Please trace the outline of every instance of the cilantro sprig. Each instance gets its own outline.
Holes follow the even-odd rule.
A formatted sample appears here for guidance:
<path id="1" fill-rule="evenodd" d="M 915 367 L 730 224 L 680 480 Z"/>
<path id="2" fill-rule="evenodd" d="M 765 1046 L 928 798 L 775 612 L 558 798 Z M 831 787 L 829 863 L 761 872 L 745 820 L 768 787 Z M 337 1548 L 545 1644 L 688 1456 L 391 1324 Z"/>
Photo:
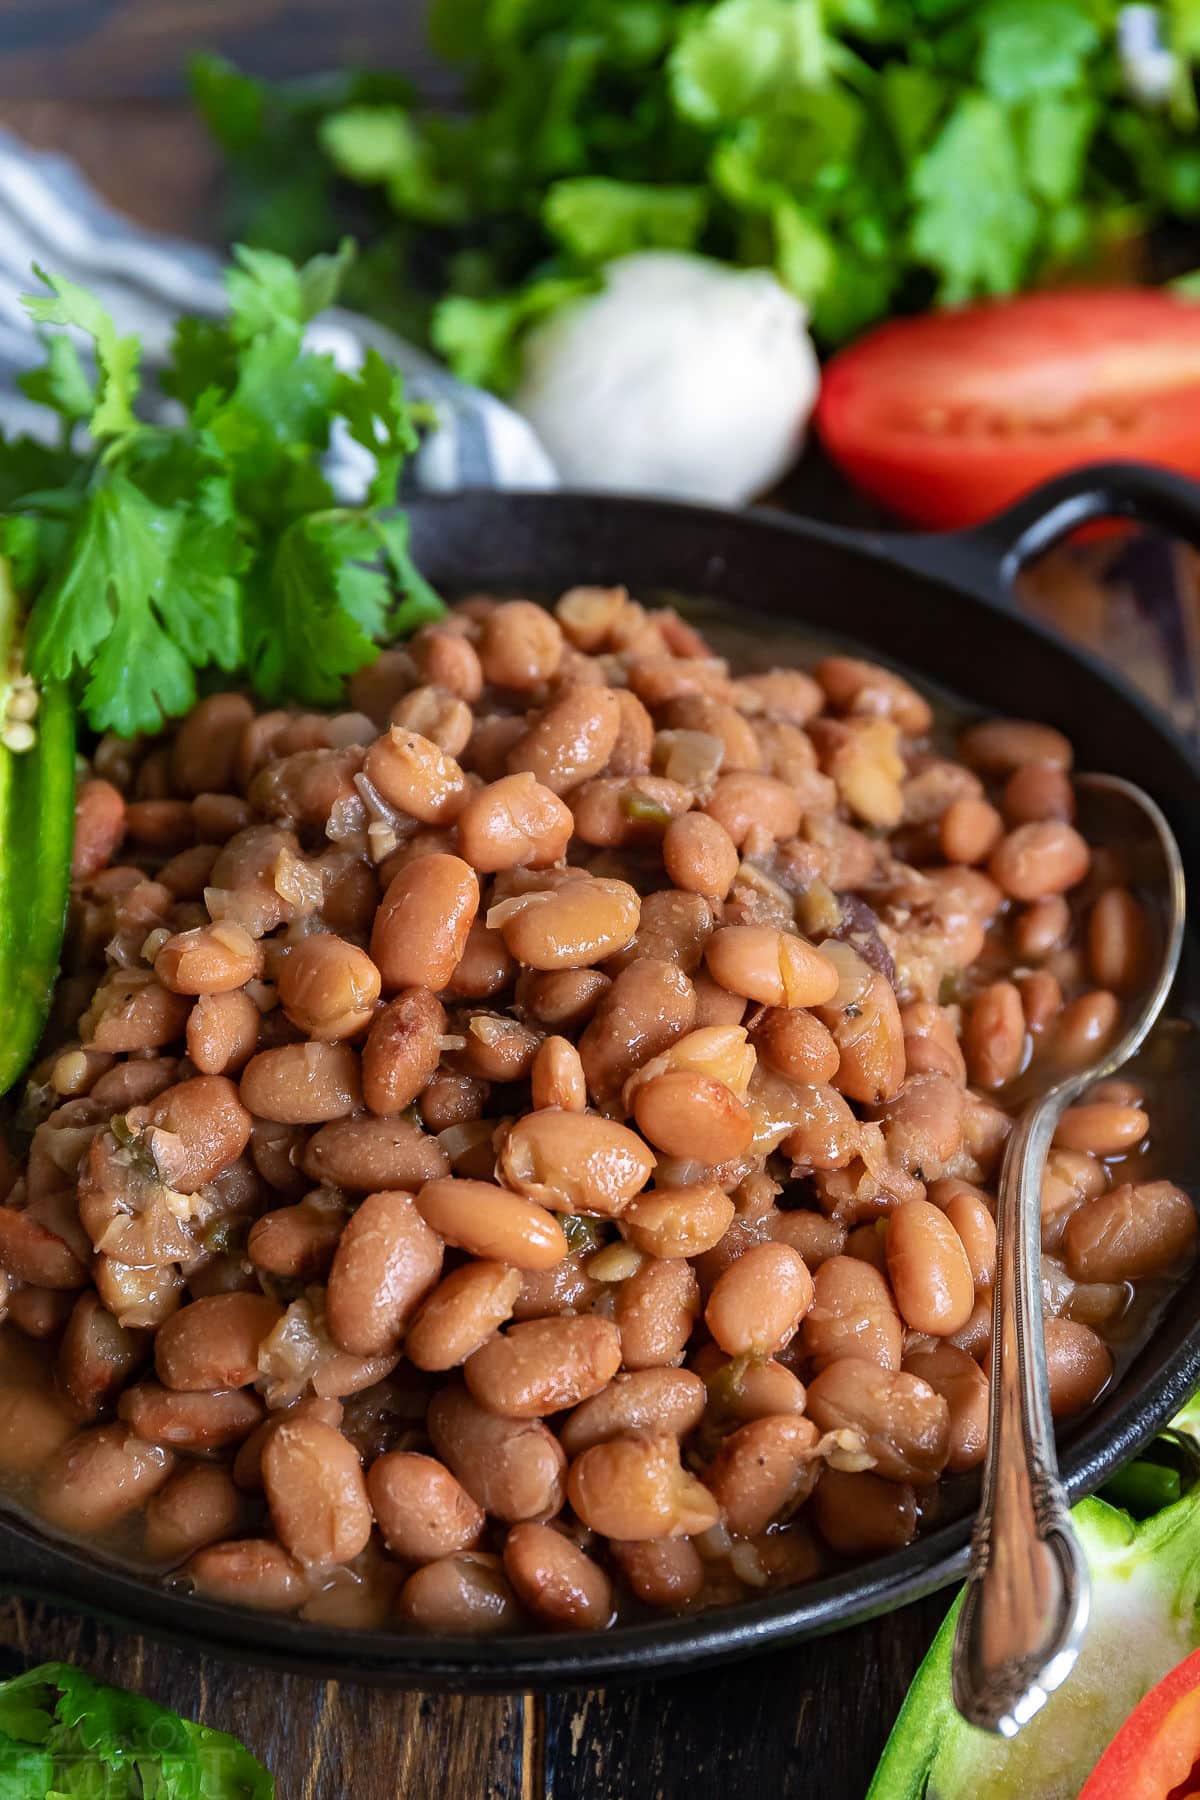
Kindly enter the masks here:
<path id="1" fill-rule="evenodd" d="M 96 298 L 66 278 L 36 271 L 46 291 L 25 302 L 46 335 L 46 364 L 22 378 L 24 392 L 59 417 L 57 447 L 24 438 L 0 442 L 0 550 L 29 609 L 24 632 L 24 666 L 38 682 L 67 682 L 90 726 L 127 735 L 153 731 L 189 709 L 207 672 L 245 679 L 269 702 L 337 703 L 347 676 L 374 658 L 379 644 L 441 613 L 441 603 L 411 563 L 405 518 L 393 509 L 400 469 L 417 444 L 417 420 L 398 373 L 374 350 L 352 374 L 304 346 L 306 324 L 334 300 L 353 253 L 348 241 L 335 254 L 316 256 L 301 267 L 268 250 L 239 248 L 227 278 L 230 312 L 222 322 L 181 319 L 161 385 L 183 415 L 175 423 L 147 422 L 136 414 L 142 349 L 136 337 L 122 336 Z M 362 505 L 341 505 L 321 465 L 337 426 L 372 456 L 375 469 Z"/>
<path id="2" fill-rule="evenodd" d="M 231 1735 L 192 1722 L 141 1696 L 96 1683 L 85 1672 L 64 1664 L 43 1664 L 0 1685 L 0 1796 L 7 1800 L 66 1800 L 69 1795 L 94 1800 L 272 1800 L 276 1786 L 265 1768 Z"/>

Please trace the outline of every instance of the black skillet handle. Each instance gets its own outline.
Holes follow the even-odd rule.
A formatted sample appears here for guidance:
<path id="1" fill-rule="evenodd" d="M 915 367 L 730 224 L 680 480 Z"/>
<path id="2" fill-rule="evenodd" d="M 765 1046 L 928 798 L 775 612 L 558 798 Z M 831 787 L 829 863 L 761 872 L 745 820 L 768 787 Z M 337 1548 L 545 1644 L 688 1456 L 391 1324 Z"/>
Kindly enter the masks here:
<path id="1" fill-rule="evenodd" d="M 896 540 L 897 558 L 920 572 L 951 580 L 994 598 L 1011 598 L 1012 583 L 1023 565 L 1076 528 L 1101 519 L 1129 518 L 1200 545 L 1200 483 L 1148 463 L 1102 463 L 1084 466 L 1037 487 L 1002 512 L 968 530 Z"/>

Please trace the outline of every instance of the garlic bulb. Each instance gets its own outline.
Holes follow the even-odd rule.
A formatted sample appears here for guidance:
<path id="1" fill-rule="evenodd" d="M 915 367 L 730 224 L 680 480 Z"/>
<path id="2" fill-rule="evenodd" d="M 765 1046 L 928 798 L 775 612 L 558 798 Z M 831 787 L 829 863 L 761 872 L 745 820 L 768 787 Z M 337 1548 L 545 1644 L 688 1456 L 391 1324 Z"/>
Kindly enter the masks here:
<path id="1" fill-rule="evenodd" d="M 604 289 L 557 312 L 529 336 L 516 405 L 533 426 L 566 485 L 739 504 L 762 492 L 788 468 L 800 449 L 820 379 L 802 305 L 765 269 L 738 270 L 698 256 L 665 251 L 631 254 L 608 265 Z"/>

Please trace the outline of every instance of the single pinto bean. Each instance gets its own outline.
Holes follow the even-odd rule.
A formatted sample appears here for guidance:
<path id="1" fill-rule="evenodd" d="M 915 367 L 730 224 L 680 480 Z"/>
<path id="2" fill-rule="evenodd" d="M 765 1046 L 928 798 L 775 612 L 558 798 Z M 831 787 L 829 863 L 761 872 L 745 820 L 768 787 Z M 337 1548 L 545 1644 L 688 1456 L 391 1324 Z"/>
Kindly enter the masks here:
<path id="1" fill-rule="evenodd" d="M 535 1202 L 492 1183 L 451 1177 L 428 1182 L 419 1192 L 416 1203 L 427 1224 L 445 1241 L 478 1256 L 525 1269 L 548 1269 L 562 1261 L 568 1250 L 563 1230 L 552 1214 Z"/>
<path id="2" fill-rule="evenodd" d="M 155 975 L 162 985 L 174 993 L 189 995 L 229 993 L 262 974 L 263 951 L 260 943 L 233 920 L 221 921 L 178 933 L 166 940 L 154 959 Z"/>
<path id="3" fill-rule="evenodd" d="M 50 1388 L 39 1385 L 33 1380 L 16 1379 L 11 1371 L 6 1371 L 6 1379 L 0 1387 L 0 1470 L 12 1475 L 27 1475 L 35 1472 L 77 1433 L 78 1422 L 71 1407 Z"/>
<path id="4" fill-rule="evenodd" d="M 818 1372 L 842 1357 L 867 1358 L 892 1371 L 900 1367 L 903 1329 L 887 1280 L 870 1264 L 848 1255 L 836 1255 L 822 1262 L 813 1276 L 814 1300 L 803 1322 L 803 1348 Z"/>
<path id="5" fill-rule="evenodd" d="M 631 1276 L 619 1283 L 613 1314 L 621 1334 L 623 1365 L 630 1370 L 677 1365 L 682 1362 L 693 1325 L 700 1309 L 698 1279 L 691 1264 L 682 1260 L 658 1261 L 650 1258 Z"/>
<path id="6" fill-rule="evenodd" d="M 400 1595 L 399 1610 L 402 1617 L 413 1626 L 440 1635 L 483 1635 L 513 1631 L 521 1615 L 498 1556 L 467 1550 L 420 1566 L 406 1581 Z"/>
<path id="7" fill-rule="evenodd" d="M 715 931 L 705 947 L 707 966 L 717 982 L 731 991 L 770 1006 L 803 1007 L 817 1006 L 832 1000 L 838 988 L 838 974 L 826 955 L 795 935 L 767 926 L 728 926 Z"/>
<path id="8" fill-rule="evenodd" d="M 245 1252 L 255 1267 L 282 1277 L 310 1281 L 320 1279 L 327 1273 L 345 1222 L 345 1213 L 341 1205 L 320 1191 L 313 1199 L 263 1213 L 251 1227 Z"/>
<path id="9" fill-rule="evenodd" d="M 1057 820 L 1044 820 L 1017 826 L 998 844 L 989 861 L 989 873 L 1012 899 L 1030 902 L 1063 893 L 1083 880 L 1090 866 L 1091 854 L 1087 843 L 1072 826 Z"/>
<path id="10" fill-rule="evenodd" d="M 1121 1282 L 1179 1273 L 1188 1267 L 1196 1255 L 1197 1223 L 1194 1205 L 1187 1194 L 1168 1180 L 1125 1184 L 1085 1202 L 1070 1214 L 1065 1229 L 1066 1262 L 1074 1279 L 1085 1282 Z"/>
<path id="11" fill-rule="evenodd" d="M 581 1630 L 603 1629 L 611 1620 L 613 1609 L 611 1583 L 602 1569 L 565 1535 L 544 1524 L 526 1523 L 515 1526 L 506 1537 L 503 1554 L 504 1566 L 518 1596 L 536 1620 L 552 1629 Z"/>
<path id="12" fill-rule="evenodd" d="M 541 868 L 554 864 L 564 856 L 574 827 L 571 811 L 552 789 L 541 784 L 529 771 L 504 776 L 478 790 L 468 800 L 457 820 L 458 845 L 466 861 L 480 873 L 520 867 Z"/>
<path id="13" fill-rule="evenodd" d="M 696 1003 L 694 984 L 673 961 L 641 956 L 621 971 L 608 989 L 601 994 L 593 1016 L 579 1040 L 578 1049 L 589 1091 L 598 1102 L 615 1097 L 633 1072 L 658 1055 L 693 1027 Z"/>
<path id="14" fill-rule="evenodd" d="M 243 1502 L 227 1469 L 201 1463 L 180 1468 L 146 1504 L 143 1551 L 152 1561 L 174 1563 L 207 1545 L 235 1533 L 242 1518 Z"/>
<path id="15" fill-rule="evenodd" d="M 371 1533 L 372 1513 L 356 1450 L 337 1429 L 310 1417 L 283 1421 L 267 1440 L 262 1460 L 264 1486 L 273 1522 L 282 1544 L 302 1565 L 350 1562 L 365 1546 Z"/>
<path id="16" fill-rule="evenodd" d="M 510 773 L 532 772 L 537 780 L 556 794 L 562 794 L 602 771 L 614 750 L 621 724 L 621 710 L 614 691 L 604 686 L 568 686 L 507 753 Z"/>
<path id="17" fill-rule="evenodd" d="M 582 1063 L 575 1046 L 567 1039 L 557 1035 L 544 1039 L 535 1056 L 530 1074 L 532 1104 L 536 1111 L 555 1106 L 564 1111 L 583 1113 L 587 1105 L 587 1086 Z"/>
<path id="18" fill-rule="evenodd" d="M 887 1480 L 870 1472 L 851 1473 L 828 1468 L 817 1485 L 812 1504 L 818 1528 L 831 1549 L 841 1556 L 856 1558 L 877 1556 L 906 1547 L 916 1535 L 918 1516 L 914 1488 L 909 1485 Z"/>
<path id="19" fill-rule="evenodd" d="M 463 1369 L 468 1389 L 480 1404 L 500 1416 L 522 1419 L 541 1417 L 578 1404 L 603 1390 L 621 1364 L 621 1345 L 617 1328 L 611 1321 L 592 1315 L 545 1318 L 512 1325 L 507 1332 L 495 1335 L 469 1357 Z"/>
<path id="20" fill-rule="evenodd" d="M 610 1550 L 630 1589 L 646 1605 L 679 1610 L 699 1595 L 704 1583 L 704 1565 L 693 1544 L 686 1537 L 628 1542 L 610 1540 Z"/>
<path id="21" fill-rule="evenodd" d="M 964 1025 L 963 1044 L 968 1070 L 975 1085 L 989 1089 L 1002 1087 L 1019 1073 L 1025 1044 L 1025 1022 L 1020 992 L 1010 981 L 997 981 L 984 988 L 977 997 Z"/>
<path id="22" fill-rule="evenodd" d="M 358 1117 L 335 1120 L 313 1134 L 303 1152 L 302 1167 L 314 1180 L 359 1192 L 397 1189 L 414 1190 L 448 1172 L 448 1159 L 440 1144 L 404 1117 Z"/>
<path id="23" fill-rule="evenodd" d="M 326 1318 L 333 1341 L 351 1354 L 367 1357 L 389 1354 L 398 1348 L 410 1317 L 441 1275 L 443 1244 L 425 1222 L 410 1195 L 398 1191 L 369 1194 L 349 1219 L 338 1243 L 326 1289 Z"/>
<path id="24" fill-rule="evenodd" d="M 1087 923 L 1087 950 L 1089 971 L 1098 986 L 1124 995 L 1135 991 L 1143 975 L 1150 938 L 1150 925 L 1145 909 L 1126 888 L 1113 887 L 1105 890 L 1092 907 Z"/>
<path id="25" fill-rule="evenodd" d="M 450 1272 L 424 1300 L 408 1328 L 405 1340 L 405 1354 L 416 1367 L 437 1372 L 462 1364 L 511 1316 L 522 1284 L 522 1271 L 499 1262 L 473 1260 Z"/>
<path id="26" fill-rule="evenodd" d="M 696 1478 L 680 1467 L 678 1441 L 667 1434 L 640 1434 L 608 1440 L 584 1450 L 572 1463 L 568 1477 L 568 1494 L 575 1512 L 588 1527 L 604 1536 L 630 1541 L 700 1534 L 719 1520 L 718 1502 Z"/>
<path id="27" fill-rule="evenodd" d="M 332 1041 L 359 1035 L 370 1023 L 380 991 L 380 973 L 365 952 L 329 932 L 306 937 L 287 954 L 278 977 L 279 995 L 288 1017 L 309 1037 Z"/>
<path id="28" fill-rule="evenodd" d="M 283 1613 L 296 1610 L 306 1597 L 307 1583 L 303 1571 L 279 1544 L 267 1539 L 244 1539 L 209 1545 L 194 1553 L 182 1570 L 196 1596 L 220 1604 L 245 1606 L 257 1610 Z"/>
<path id="29" fill-rule="evenodd" d="M 186 1035 L 188 1056 L 201 1075 L 238 1074 L 255 1050 L 260 1028 L 260 1013 L 247 993 L 237 992 L 218 995 L 203 995 L 198 997 L 188 1017 Z"/>
<path id="30" fill-rule="evenodd" d="M 755 1132 L 750 1113 L 724 1083 L 690 1069 L 674 1069 L 655 1076 L 637 1087 L 633 1097 L 634 1112 L 640 1130 L 656 1147 L 673 1156 L 689 1156 L 708 1166 L 726 1162 L 747 1148 Z"/>
<path id="31" fill-rule="evenodd" d="M 428 988 L 417 986 L 401 992 L 378 1012 L 370 1028 L 362 1054 L 362 1083 L 364 1100 L 372 1112 L 384 1116 L 403 1111 L 426 1087 L 437 1070 L 441 1054 L 440 1041 L 446 1030 L 446 1011 Z"/>
<path id="32" fill-rule="evenodd" d="M 895 1097 L 905 1078 L 905 1042 L 898 1004 L 890 981 L 878 970 L 870 966 L 849 944 L 827 940 L 821 950 L 834 969 L 838 984 L 832 996 L 815 1007 L 818 1017 L 831 1033 L 839 1052 L 839 1066 L 832 1083 L 847 1099 L 878 1105 Z"/>
<path id="33" fill-rule="evenodd" d="M 77 1300 L 59 1347 L 56 1372 L 63 1392 L 83 1418 L 94 1418 L 106 1408 L 147 1354 L 148 1341 L 143 1333 L 125 1328 L 105 1307 L 92 1289 Z"/>
<path id="34" fill-rule="evenodd" d="M 1082 1410 L 1096 1399 L 1111 1379 L 1113 1366 L 1111 1354 L 1096 1334 L 1086 1326 L 1067 1319 L 1050 1316 L 1044 1320 L 1046 1358 L 1052 1416 L 1057 1420 L 1069 1417 Z"/>
<path id="35" fill-rule="evenodd" d="M 963 1328 L 974 1306 L 975 1287 L 966 1251 L 947 1215 L 927 1200 L 913 1199 L 896 1208 L 889 1217 L 886 1249 L 888 1274 L 899 1311 L 910 1329 L 945 1338 Z"/>
<path id="36" fill-rule="evenodd" d="M 106 1531 L 129 1513 L 140 1508 L 167 1481 L 176 1460 L 171 1450 L 141 1440 L 123 1423 L 89 1428 L 65 1443 L 43 1466 L 38 1492 L 38 1510 L 55 1528 L 81 1536 Z"/>
<path id="37" fill-rule="evenodd" d="M 427 685 L 410 691 L 393 704 L 387 722 L 411 733 L 418 733 L 451 757 L 457 758 L 466 748 L 471 736 L 473 717 L 470 707 L 460 697 L 434 685 Z"/>
<path id="38" fill-rule="evenodd" d="M 1054 1144 L 1068 1149 L 1091 1153 L 1102 1158 L 1122 1156 L 1143 1139 L 1150 1128 L 1148 1116 L 1140 1107 L 1095 1100 L 1072 1106 L 1062 1115 L 1054 1135 Z"/>
<path id="39" fill-rule="evenodd" d="M 718 1186 L 700 1184 L 668 1188 L 643 1194 L 630 1205 L 622 1216 L 621 1229 L 624 1236 L 645 1254 L 659 1258 L 693 1257 L 714 1248 L 724 1236 L 734 1217 L 734 1204 Z"/>
<path id="40" fill-rule="evenodd" d="M 366 1480 L 368 1495 L 389 1552 L 407 1562 L 426 1563 L 473 1547 L 481 1538 L 486 1518 L 482 1510 L 445 1466 L 426 1454 L 396 1451 L 383 1454 L 370 1465 Z"/>
<path id="41" fill-rule="evenodd" d="M 617 1217 L 646 1184 L 654 1165 L 653 1155 L 635 1133 L 616 1122 L 591 1114 L 566 1113 L 553 1108 L 526 1114 L 512 1126 L 502 1146 L 497 1165 L 500 1176 L 513 1190 L 557 1211 Z"/>
<path id="42" fill-rule="evenodd" d="M 807 1496 L 818 1469 L 813 1457 L 819 1433 L 812 1421 L 789 1413 L 762 1417 L 743 1425 L 724 1440 L 704 1480 L 720 1506 L 726 1527 L 737 1536 L 753 1536 L 765 1530 Z"/>
<path id="43" fill-rule="evenodd" d="M 864 1359 L 846 1356 L 830 1364 L 814 1380 L 808 1390 L 808 1414 L 823 1431 L 852 1430 L 862 1438 L 866 1452 L 874 1458 L 876 1471 L 887 1479 L 919 1486 L 932 1485 L 941 1473 L 949 1453 L 949 1410 L 945 1400 L 923 1381 L 912 1375 L 886 1370 Z"/>
<path id="44" fill-rule="evenodd" d="M 362 1097 L 358 1058 L 348 1044 L 305 1041 L 262 1051 L 252 1057 L 242 1074 L 239 1090 L 242 1105 L 259 1118 L 286 1124 L 313 1124 L 345 1117 L 358 1106 Z"/>
<path id="45" fill-rule="evenodd" d="M 1004 823 L 999 812 L 985 799 L 964 797 L 951 802 L 942 816 L 939 826 L 940 847 L 947 862 L 968 865 L 983 863 L 990 855 L 1003 835 Z"/>
<path id="46" fill-rule="evenodd" d="M 1044 724 L 1008 719 L 990 719 L 971 727 L 963 733 L 959 741 L 959 751 L 965 761 L 973 767 L 995 774 L 1006 774 L 1028 762 L 1047 763 L 1068 771 L 1074 762 L 1071 745 L 1064 735 Z"/>
<path id="47" fill-rule="evenodd" d="M 492 685 L 522 691 L 534 690 L 553 677 L 558 669 L 563 650 L 563 631 L 555 617 L 543 608 L 527 600 L 514 600 L 497 605 L 483 620 L 479 641 L 479 652 L 485 680 Z"/>
<path id="48" fill-rule="evenodd" d="M 704 813 L 688 812 L 670 822 L 664 834 L 662 847 L 664 864 L 668 875 L 676 887 L 706 895 L 716 900 L 724 899 L 733 883 L 739 864 L 738 851 L 727 829 L 719 820 Z"/>
<path id="49" fill-rule="evenodd" d="M 559 1439 L 568 1456 L 574 1457 L 590 1446 L 622 1434 L 651 1431 L 670 1431 L 680 1438 L 700 1422 L 706 1405 L 706 1388 L 699 1376 L 683 1369 L 649 1368 L 617 1376 L 599 1392 L 576 1407 L 560 1428 Z"/>
<path id="50" fill-rule="evenodd" d="M 463 954 L 479 903 L 479 884 L 473 869 L 459 857 L 438 852 L 423 856 L 399 871 L 390 881 L 376 915 L 371 938 L 371 958 L 379 970 L 384 988 L 390 992 L 409 987 L 424 986 L 435 992 L 447 986 Z"/>
<path id="51" fill-rule="evenodd" d="M 259 1293 L 230 1293 L 196 1300 L 171 1316 L 160 1328 L 155 1341 L 155 1365 L 160 1380 L 170 1389 L 188 1392 L 207 1392 L 248 1386 L 257 1378 L 259 1346 L 279 1322 L 283 1311 L 275 1301 Z"/>
<path id="52" fill-rule="evenodd" d="M 929 1190 L 929 1199 L 944 1210 L 946 1217 L 961 1241 L 969 1263 L 976 1292 L 992 1288 L 994 1279 L 996 1256 L 996 1225 L 984 1198 L 965 1183 L 950 1180 L 934 1183 Z"/>
<path id="53" fill-rule="evenodd" d="M 628 943 L 637 930 L 642 905 L 635 889 L 626 882 L 602 877 L 584 877 L 550 888 L 519 895 L 490 909 L 488 923 L 500 928 L 509 951 L 523 965 L 545 971 L 588 966 L 602 960 Z"/>
<path id="54" fill-rule="evenodd" d="M 1094 990 L 1078 996 L 1064 1007 L 1056 1022 L 1051 1045 L 1051 1054 L 1056 1062 L 1067 1067 L 1083 1067 L 1095 1062 L 1115 1037 L 1120 1019 L 1120 1004 L 1116 996 L 1108 990 Z"/>
<path id="55" fill-rule="evenodd" d="M 837 1072 L 840 1056 L 837 1045 L 827 1028 L 812 1014 L 804 1010 L 772 1007 L 766 1009 L 750 1031 L 750 1039 L 761 1058 L 779 1073 L 797 1084 L 818 1086 L 830 1082 Z"/>
<path id="56" fill-rule="evenodd" d="M 1053 819 L 1071 823 L 1075 815 L 1074 794 L 1067 769 L 1045 761 L 1033 761 L 1022 764 L 1011 773 L 1005 785 L 1002 801 L 1004 815 L 1010 826 Z"/>
<path id="57" fill-rule="evenodd" d="M 461 1387 L 444 1387 L 432 1397 L 426 1423 L 434 1449 L 485 1513 L 509 1523 L 550 1518 L 563 1507 L 566 1458 L 556 1439 L 540 1421 L 502 1419 L 485 1410 Z"/>
<path id="58" fill-rule="evenodd" d="M 988 1378 L 969 1354 L 949 1343 L 942 1343 L 931 1349 L 911 1351 L 904 1359 L 903 1369 L 926 1383 L 946 1401 L 949 1411 L 949 1452 L 945 1469 L 951 1474 L 962 1473 L 982 1463 L 986 1444 L 989 1392 Z"/>
<path id="59" fill-rule="evenodd" d="M 783 1243 L 762 1243 L 746 1251 L 717 1279 L 705 1309 L 705 1323 L 718 1345 L 730 1355 L 769 1356 L 789 1342 L 814 1300 L 814 1283 L 800 1255 Z"/>
<path id="60" fill-rule="evenodd" d="M 467 795 L 466 779 L 456 760 L 426 738 L 401 726 L 393 726 L 369 746 L 362 772 L 390 804 L 422 823 L 437 825 L 452 823 L 461 811 Z"/>
<path id="61" fill-rule="evenodd" d="M 1014 948 L 1024 961 L 1040 961 L 1065 945 L 1070 934 L 1071 916 L 1068 902 L 1060 895 L 1053 895 L 1033 903 L 1018 915 L 1013 926 Z"/>
<path id="62" fill-rule="evenodd" d="M 75 803 L 75 822 L 72 861 L 72 875 L 76 880 L 88 881 L 111 863 L 119 848 L 125 833 L 126 804 L 121 792 L 108 781 L 91 778 L 80 784 Z"/>

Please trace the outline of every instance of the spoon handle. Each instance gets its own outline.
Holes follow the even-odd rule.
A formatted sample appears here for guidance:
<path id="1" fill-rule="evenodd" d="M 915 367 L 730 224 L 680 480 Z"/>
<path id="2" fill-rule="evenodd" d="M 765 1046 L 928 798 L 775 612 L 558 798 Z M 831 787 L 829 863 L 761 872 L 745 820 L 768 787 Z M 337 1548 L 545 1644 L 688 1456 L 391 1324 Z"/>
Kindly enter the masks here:
<path id="1" fill-rule="evenodd" d="M 969 1572 L 954 1645 L 953 1690 L 956 1707 L 971 1724 L 1012 1737 L 1069 1674 L 1079 1650 L 1088 1616 L 1088 1575 L 1059 1478 L 1048 1392 L 1041 1300 L 1040 1179 L 1053 1133 L 1068 1093 L 1048 1095 L 1016 1122 L 1006 1147 L 997 1201 L 997 1261 L 994 1293 L 988 1449 Z"/>

